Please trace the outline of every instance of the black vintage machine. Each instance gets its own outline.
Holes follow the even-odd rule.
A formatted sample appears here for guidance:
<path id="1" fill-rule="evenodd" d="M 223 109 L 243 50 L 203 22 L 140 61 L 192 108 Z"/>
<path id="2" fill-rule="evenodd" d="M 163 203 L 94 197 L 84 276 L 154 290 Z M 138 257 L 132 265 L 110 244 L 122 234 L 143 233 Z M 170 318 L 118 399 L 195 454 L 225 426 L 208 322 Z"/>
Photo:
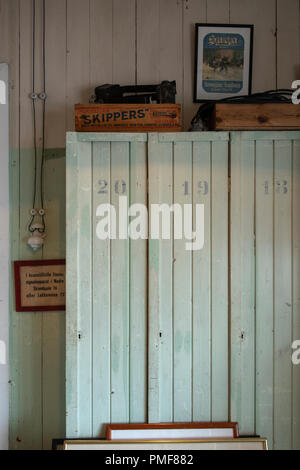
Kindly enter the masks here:
<path id="1" fill-rule="evenodd" d="M 92 101 L 95 103 L 137 103 L 141 104 L 156 103 L 160 104 L 165 103 L 175 103 L 176 89 L 176 81 L 163 81 L 157 85 L 139 85 L 121 86 L 117 84 L 113 85 L 109 84 L 102 85 L 95 88 L 95 94 Z"/>

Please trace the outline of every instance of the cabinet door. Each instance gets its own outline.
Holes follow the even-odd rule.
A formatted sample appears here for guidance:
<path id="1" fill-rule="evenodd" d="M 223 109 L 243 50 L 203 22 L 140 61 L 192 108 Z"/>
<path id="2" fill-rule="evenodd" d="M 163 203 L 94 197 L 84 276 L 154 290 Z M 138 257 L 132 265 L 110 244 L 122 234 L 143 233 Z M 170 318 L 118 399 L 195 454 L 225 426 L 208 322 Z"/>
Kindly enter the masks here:
<path id="1" fill-rule="evenodd" d="M 300 132 L 234 132 L 231 136 L 231 304 L 231 419 L 239 422 L 241 434 L 258 434 L 268 438 L 269 447 L 288 449 L 300 447 L 300 408 L 299 404 L 300 386 L 300 367 L 292 363 L 292 342 L 300 338 L 300 291 L 299 274 L 300 258 L 299 254 L 300 240 L 299 210 L 300 186 Z"/>
<path id="2" fill-rule="evenodd" d="M 193 206 L 193 231 L 196 223 L 196 204 L 204 204 L 204 245 L 202 250 L 187 251 L 186 246 L 187 240 L 174 238 L 174 215 L 172 219 L 170 239 L 149 239 L 149 418 L 150 422 L 228 420 L 228 378 L 229 374 L 228 353 L 228 133 L 205 132 L 201 133 L 149 134 L 149 164 L 149 208 L 153 204 L 178 204 L 184 212 L 186 203 Z"/>
<path id="3" fill-rule="evenodd" d="M 97 209 L 102 204 L 111 204 L 116 209 L 117 231 L 119 218 L 119 196 L 126 196 L 126 208 L 133 203 L 146 203 L 147 199 L 147 151 L 146 134 L 80 134 L 70 133 L 68 137 L 67 162 L 67 369 L 67 437 L 92 437 L 105 435 L 105 424 L 111 422 L 143 422 L 147 420 L 147 240 L 99 239 L 97 235 L 97 225 L 100 219 L 97 215 Z"/>

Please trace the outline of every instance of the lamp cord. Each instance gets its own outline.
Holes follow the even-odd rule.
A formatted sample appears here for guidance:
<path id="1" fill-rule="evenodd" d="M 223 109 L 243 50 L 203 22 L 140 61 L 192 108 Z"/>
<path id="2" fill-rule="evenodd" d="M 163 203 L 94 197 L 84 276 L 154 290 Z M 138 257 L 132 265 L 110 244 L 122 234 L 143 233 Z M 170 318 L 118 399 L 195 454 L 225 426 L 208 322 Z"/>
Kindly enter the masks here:
<path id="1" fill-rule="evenodd" d="M 38 96 L 35 91 L 35 54 L 36 50 L 35 46 L 36 32 L 36 5 L 35 0 L 32 0 L 32 92 L 31 97 L 33 105 L 33 133 L 34 155 L 34 177 L 33 200 L 31 212 L 31 217 L 28 228 L 31 233 L 35 230 L 32 226 L 36 215 L 37 215 L 36 205 L 37 191 L 37 168 L 38 164 L 37 147 L 37 136 L 36 113 L 36 101 Z M 40 180 L 40 197 L 41 207 L 40 214 L 43 227 L 39 229 L 39 232 L 44 233 L 46 228 L 44 213 L 44 173 L 45 151 L 45 141 L 46 95 L 46 77 L 45 44 L 45 0 L 43 0 L 42 19 L 42 29 L 43 33 L 42 42 L 42 56 L 43 78 L 43 84 L 42 99 L 43 102 L 42 107 L 42 148 L 41 157 Z"/>

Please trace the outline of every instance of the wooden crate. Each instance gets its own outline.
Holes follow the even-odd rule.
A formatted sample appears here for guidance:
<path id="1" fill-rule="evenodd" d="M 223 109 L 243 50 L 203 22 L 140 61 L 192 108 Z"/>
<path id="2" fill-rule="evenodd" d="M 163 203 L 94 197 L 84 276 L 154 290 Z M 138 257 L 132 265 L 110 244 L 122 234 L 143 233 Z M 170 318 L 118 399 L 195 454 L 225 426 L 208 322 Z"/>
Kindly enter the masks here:
<path id="1" fill-rule="evenodd" d="M 217 103 L 214 107 L 211 117 L 211 130 L 289 130 L 300 129 L 300 106 L 289 103 L 275 103 L 253 104 L 223 103 Z"/>
<path id="2" fill-rule="evenodd" d="M 162 131 L 167 132 L 176 132 L 181 131 L 182 127 L 181 120 L 181 105 L 171 104 L 91 104 L 87 105 L 77 104 L 75 107 L 75 127 L 77 132 L 158 132 Z"/>

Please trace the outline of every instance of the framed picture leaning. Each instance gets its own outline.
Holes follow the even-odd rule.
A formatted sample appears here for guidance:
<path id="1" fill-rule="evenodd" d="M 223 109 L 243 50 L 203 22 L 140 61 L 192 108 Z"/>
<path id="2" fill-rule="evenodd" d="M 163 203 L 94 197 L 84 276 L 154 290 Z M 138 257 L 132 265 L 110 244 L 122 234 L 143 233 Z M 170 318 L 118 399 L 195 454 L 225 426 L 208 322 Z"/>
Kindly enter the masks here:
<path id="1" fill-rule="evenodd" d="M 195 73 L 194 94 L 194 102 L 200 102 L 212 100 L 217 100 L 242 95 L 247 95 L 251 93 L 252 60 L 253 38 L 253 25 L 219 24 L 208 24 L 196 23 Z"/>

